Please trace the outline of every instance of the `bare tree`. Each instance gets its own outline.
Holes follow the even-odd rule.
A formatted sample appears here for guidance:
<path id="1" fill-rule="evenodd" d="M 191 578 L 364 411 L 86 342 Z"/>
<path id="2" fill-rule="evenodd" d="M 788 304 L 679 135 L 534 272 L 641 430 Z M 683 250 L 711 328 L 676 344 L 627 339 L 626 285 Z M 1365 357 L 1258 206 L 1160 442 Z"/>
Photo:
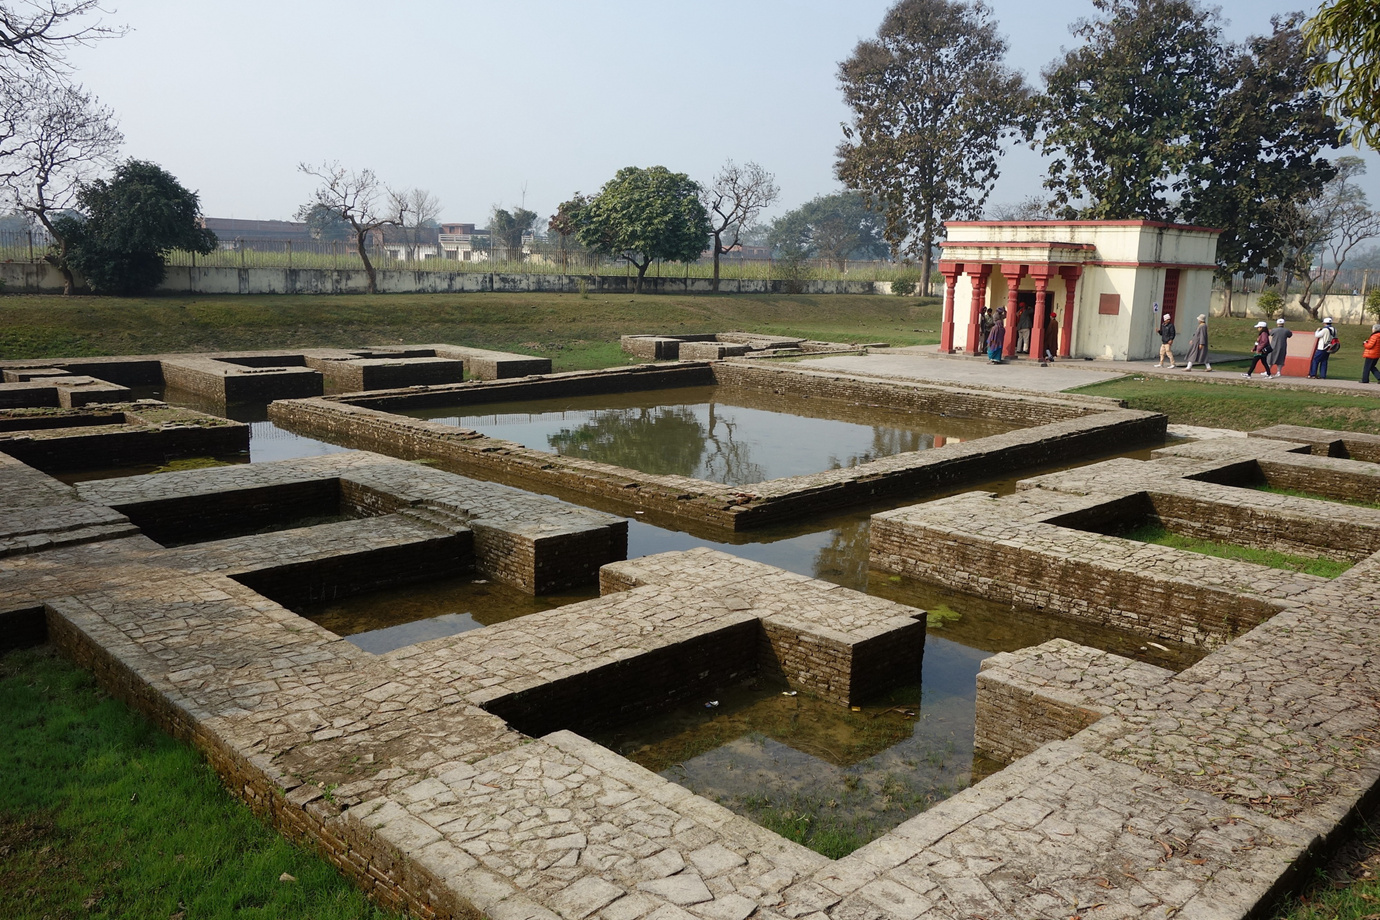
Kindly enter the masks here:
<path id="1" fill-rule="evenodd" d="M 45 258 L 63 274 L 65 295 L 71 293 L 75 282 L 68 264 L 68 240 L 55 223 L 58 213 L 75 205 L 79 188 L 112 167 L 123 138 L 111 110 L 101 105 L 95 97 L 78 86 L 62 84 L 37 75 L 8 88 L 4 94 L 6 110 L 13 103 L 13 112 L 6 111 L 7 120 L 14 126 L 14 144 L 0 160 L 0 188 L 13 206 L 42 225 L 55 242 Z"/>
<path id="2" fill-rule="evenodd" d="M 124 34 L 125 27 L 105 25 L 99 18 L 93 22 L 83 22 L 91 13 L 105 13 L 98 0 L 18 0 L 18 2 L 0 2 L 0 80 L 7 82 L 19 78 L 25 71 L 52 75 L 66 72 L 67 68 L 63 55 L 69 48 Z"/>
<path id="3" fill-rule="evenodd" d="M 427 190 L 414 188 L 406 190 L 389 190 L 390 210 L 397 213 L 401 222 L 406 261 L 413 261 L 418 258 L 418 252 L 429 229 L 433 228 L 442 208 L 439 198 Z"/>
<path id="4" fill-rule="evenodd" d="M 779 190 L 775 183 L 773 174 L 751 161 L 740 167 L 730 159 L 726 161 L 711 185 L 702 191 L 701 198 L 710 216 L 713 258 L 713 291 L 718 292 L 720 277 L 720 255 L 731 251 L 740 244 L 742 231 L 779 197 Z M 725 239 L 732 240 L 724 246 Z"/>
<path id="5" fill-rule="evenodd" d="M 1339 272 L 1355 247 L 1362 242 L 1380 235 L 1380 213 L 1370 209 L 1365 193 L 1351 180 L 1365 172 L 1365 163 L 1358 156 L 1339 157 L 1335 162 L 1337 173 L 1318 193 L 1300 204 L 1284 205 L 1289 211 L 1279 219 L 1290 241 L 1291 253 L 1284 267 L 1286 275 L 1295 275 L 1304 283 L 1297 303 L 1316 320 Z M 1318 299 L 1315 307 L 1312 298 L 1316 295 Z"/>
<path id="6" fill-rule="evenodd" d="M 321 180 L 322 184 L 316 189 L 311 200 L 302 206 L 296 214 L 297 219 L 305 221 L 315 207 L 319 206 L 333 212 L 350 225 L 355 235 L 357 252 L 363 263 L 368 281 L 368 294 L 377 293 L 376 271 L 367 254 L 366 241 L 370 234 L 387 226 L 401 226 L 402 216 L 385 215 L 380 209 L 380 197 L 387 191 L 371 170 L 348 170 L 337 162 L 323 163 L 320 167 L 299 163 L 299 171 Z M 391 202 L 392 194 L 386 196 Z"/>

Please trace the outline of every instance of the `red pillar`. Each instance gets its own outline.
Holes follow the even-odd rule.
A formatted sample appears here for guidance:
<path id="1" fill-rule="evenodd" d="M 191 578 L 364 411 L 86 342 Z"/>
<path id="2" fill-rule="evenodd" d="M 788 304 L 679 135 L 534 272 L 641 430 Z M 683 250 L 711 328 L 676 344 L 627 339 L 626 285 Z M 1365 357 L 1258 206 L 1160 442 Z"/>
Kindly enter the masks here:
<path id="1" fill-rule="evenodd" d="M 1031 273 L 1035 283 L 1035 303 L 1029 353 L 1032 360 L 1042 361 L 1044 357 L 1045 337 L 1045 327 L 1047 319 L 1046 298 L 1049 280 L 1055 272 L 1052 265 L 1033 266 Z"/>
<path id="2" fill-rule="evenodd" d="M 1061 326 L 1061 332 L 1058 355 L 1065 358 L 1069 357 L 1071 353 L 1071 344 L 1072 324 L 1077 283 L 1081 275 L 1081 266 L 1061 266 L 1059 272 L 1064 280 L 1066 288 L 1066 298 Z"/>
<path id="3" fill-rule="evenodd" d="M 945 295 L 941 328 L 941 336 L 940 349 L 942 353 L 952 354 L 955 350 L 953 344 L 955 330 L 954 311 L 955 290 L 958 277 L 963 271 L 963 265 L 959 263 L 946 262 L 940 261 L 939 270 L 945 279 Z"/>
<path id="4" fill-rule="evenodd" d="M 991 266 L 981 264 L 965 264 L 965 272 L 969 276 L 972 287 L 972 295 L 969 321 L 966 339 L 966 350 L 968 355 L 976 355 L 978 351 L 981 312 L 986 301 L 987 285 Z"/>
<path id="5" fill-rule="evenodd" d="M 1022 264 L 1003 264 L 1000 269 L 1007 284 L 1007 302 L 1006 307 L 1007 315 L 1005 320 L 1006 336 L 1003 351 L 1003 356 L 1009 358 L 1015 355 L 1017 342 L 1016 322 L 1017 308 L 1017 297 L 1020 279 L 1027 273 L 1028 267 Z"/>

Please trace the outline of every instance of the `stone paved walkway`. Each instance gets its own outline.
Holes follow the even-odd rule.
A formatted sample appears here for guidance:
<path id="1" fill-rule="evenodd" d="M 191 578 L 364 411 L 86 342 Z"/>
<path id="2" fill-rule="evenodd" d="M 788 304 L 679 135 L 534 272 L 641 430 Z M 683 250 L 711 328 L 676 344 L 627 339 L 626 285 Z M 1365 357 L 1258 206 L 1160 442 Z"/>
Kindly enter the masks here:
<path id="1" fill-rule="evenodd" d="M 102 504 L 0 458 L 1 494 L 0 537 L 14 547 L 0 557 L 0 583 L 45 606 L 52 639 L 110 687 L 201 748 L 230 785 L 285 832 L 321 848 L 381 901 L 427 917 L 484 914 L 496 920 L 677 920 L 957 918 L 1238 918 L 1252 914 L 1278 891 L 1295 862 L 1326 837 L 1380 778 L 1380 552 L 1332 580 L 1303 577 L 1272 601 L 1282 610 L 1161 684 L 1144 680 L 1131 707 L 1105 698 L 1106 715 L 1066 740 L 1053 741 L 841 860 L 825 860 L 563 729 L 528 738 L 466 696 L 492 677 L 506 699 L 561 682 L 578 668 L 636 664 L 664 645 L 657 618 L 730 624 L 793 619 L 858 650 L 913 621 L 914 611 L 712 553 L 674 554 L 606 569 L 607 597 L 542 614 L 508 628 L 528 644 L 504 650 L 485 630 L 386 656 L 371 656 L 221 574 L 154 567 L 87 578 L 75 552 L 156 556 L 160 551 Z M 1076 479 L 1039 478 L 1005 502 L 1012 521 L 1027 507 L 1086 512 L 1095 475 L 1082 470 Z M 1218 467 L 1192 452 L 1161 461 L 1179 473 Z M 1298 444 L 1252 446 L 1286 465 Z M 478 670 L 465 664 L 470 644 L 493 657 Z M 1362 534 L 1370 508 L 1344 512 Z M 1293 463 L 1364 463 L 1293 454 Z M 1126 493 L 1124 469 L 1105 480 Z M 922 552 L 943 560 L 944 547 L 926 543 Z M 1232 487 L 1198 480 L 1204 494 Z M 82 533 L 91 526 L 116 528 L 108 535 Z"/>

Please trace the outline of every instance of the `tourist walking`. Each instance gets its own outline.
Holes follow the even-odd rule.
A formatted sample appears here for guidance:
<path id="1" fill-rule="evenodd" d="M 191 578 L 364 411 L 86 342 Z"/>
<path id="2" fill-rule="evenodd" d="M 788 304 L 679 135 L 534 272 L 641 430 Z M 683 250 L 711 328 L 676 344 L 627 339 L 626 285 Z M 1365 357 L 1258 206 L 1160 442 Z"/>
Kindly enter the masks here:
<path id="1" fill-rule="evenodd" d="M 1166 312 L 1162 317 L 1159 332 L 1162 343 L 1160 349 L 1158 367 L 1164 367 L 1167 358 L 1169 369 L 1175 367 L 1172 349 L 1172 345 L 1177 333 L 1170 313 Z"/>
<path id="2" fill-rule="evenodd" d="M 1252 348 L 1253 357 L 1250 365 L 1243 376 L 1250 379 L 1258 363 L 1262 368 L 1267 379 L 1270 377 L 1270 367 L 1269 356 L 1271 351 L 1270 336 L 1267 322 L 1261 321 L 1256 324 L 1258 334 Z"/>
<path id="3" fill-rule="evenodd" d="M 1002 364 L 1002 353 L 1005 337 L 1005 327 L 1004 323 L 1006 315 L 1005 309 L 998 309 L 994 323 L 989 333 L 987 342 L 988 350 L 989 364 Z"/>
<path id="4" fill-rule="evenodd" d="M 1360 382 L 1369 383 L 1371 374 L 1375 373 L 1378 382 L 1380 382 L 1380 372 L 1376 371 L 1377 362 L 1380 361 L 1380 322 L 1372 325 L 1371 330 L 1372 334 L 1368 337 L 1364 344 L 1362 353 L 1363 365 Z"/>
<path id="5" fill-rule="evenodd" d="M 1271 348 L 1270 361 L 1272 368 L 1271 376 L 1277 378 L 1282 375 L 1287 354 L 1287 347 L 1288 339 L 1292 337 L 1292 332 L 1285 327 L 1285 322 L 1284 318 L 1278 318 L 1274 329 L 1270 332 Z"/>
<path id="6" fill-rule="evenodd" d="M 1316 346 L 1312 355 L 1308 377 L 1312 379 L 1326 379 L 1328 362 L 1336 340 L 1336 334 L 1333 328 L 1333 321 L 1330 316 L 1323 319 L 1323 326 L 1314 333 L 1316 340 Z"/>
<path id="7" fill-rule="evenodd" d="M 1033 309 L 1023 306 L 1018 308 L 1018 312 L 1016 320 L 1017 344 L 1016 349 L 1018 353 L 1029 354 L 1030 337 L 1033 326 Z"/>
<path id="8" fill-rule="evenodd" d="M 1051 309 L 1045 329 L 1043 364 L 1053 362 L 1058 351 L 1058 338 L 1059 334 L 1058 317 Z"/>
<path id="9" fill-rule="evenodd" d="M 1197 316 L 1197 326 L 1191 337 L 1186 355 L 1185 371 L 1191 371 L 1195 363 L 1201 363 L 1205 365 L 1205 370 L 1211 372 L 1212 368 L 1208 360 L 1208 330 L 1206 322 L 1206 315 L 1201 314 Z"/>

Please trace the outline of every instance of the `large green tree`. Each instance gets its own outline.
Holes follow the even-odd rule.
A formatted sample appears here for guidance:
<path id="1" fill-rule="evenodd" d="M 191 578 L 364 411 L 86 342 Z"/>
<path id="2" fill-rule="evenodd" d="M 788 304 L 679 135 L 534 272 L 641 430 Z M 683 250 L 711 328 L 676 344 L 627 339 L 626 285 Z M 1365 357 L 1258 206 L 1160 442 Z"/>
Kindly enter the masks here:
<path id="1" fill-rule="evenodd" d="M 1329 113 L 1351 126 L 1357 139 L 1380 151 L 1380 4 L 1373 0 L 1331 0 L 1306 25 L 1305 32 L 1311 50 L 1320 52 L 1324 55 L 1313 64 L 1312 79 L 1326 94 Z"/>
<path id="2" fill-rule="evenodd" d="M 520 262 L 524 259 L 523 246 L 523 236 L 534 227 L 538 217 L 536 212 L 520 207 L 511 210 L 495 207 L 491 216 L 489 228 L 495 248 L 503 251 L 502 258 Z"/>
<path id="3" fill-rule="evenodd" d="M 640 293 L 645 273 L 651 262 L 658 259 L 686 262 L 694 261 L 703 253 L 710 235 L 709 219 L 700 198 L 701 187 L 685 174 L 672 172 L 662 165 L 648 168 L 624 167 L 575 213 L 578 241 L 592 251 L 627 261 L 637 269 L 636 291 Z"/>
<path id="4" fill-rule="evenodd" d="M 68 261 L 97 292 L 125 295 L 144 294 L 156 288 L 165 276 L 165 253 L 175 249 L 207 254 L 216 247 L 216 235 L 200 225 L 199 195 L 183 187 L 172 175 L 154 163 L 132 159 L 118 165 L 110 179 L 98 179 L 78 191 L 77 202 L 84 219 L 64 217 L 56 221 L 60 234 L 68 241 Z"/>
<path id="5" fill-rule="evenodd" d="M 1197 161 L 1221 92 L 1224 55 L 1217 14 L 1190 0 L 1092 0 L 1102 17 L 1078 21 L 1071 32 L 1085 41 L 1043 72 L 1047 88 L 1037 103 L 1036 149 L 1052 158 L 1045 182 L 1061 215 L 1068 218 L 1174 220 L 1177 216 L 1176 204 L 1189 167 Z"/>
<path id="6" fill-rule="evenodd" d="M 1237 274 L 1272 276 L 1274 268 L 1281 264 L 1290 245 L 1290 220 L 1284 219 L 1294 205 L 1316 194 L 1337 172 L 1321 152 L 1338 146 L 1338 125 L 1323 111 L 1321 95 L 1310 87 L 1307 75 L 1319 56 L 1307 51 L 1301 28 L 1304 16 L 1273 17 L 1271 35 L 1250 37 L 1242 48 L 1230 49 L 1219 83 L 1223 88 L 1207 121 L 1199 158 L 1188 166 L 1181 215 L 1194 223 L 1223 229 L 1217 244 L 1218 275 L 1226 280 Z"/>
<path id="7" fill-rule="evenodd" d="M 863 40 L 839 67 L 839 81 L 853 118 L 844 127 L 845 140 L 837 149 L 836 174 L 847 187 L 861 191 L 873 209 L 885 216 L 884 234 L 895 256 L 905 253 L 918 257 L 927 294 L 932 250 L 946 220 L 978 217 L 999 171 L 998 162 L 1008 139 L 1018 135 L 1028 96 L 1023 76 L 1003 65 L 1007 44 L 998 33 L 989 7 L 978 0 L 900 0 L 886 14 L 875 39 Z"/>
<path id="8" fill-rule="evenodd" d="M 881 217 L 867 206 L 862 195 L 856 192 L 839 192 L 825 196 L 820 196 L 785 214 L 773 222 L 767 237 L 769 244 L 785 258 L 821 258 L 832 262 L 842 271 L 849 259 L 875 259 L 885 257 L 890 249 L 884 237 Z"/>

